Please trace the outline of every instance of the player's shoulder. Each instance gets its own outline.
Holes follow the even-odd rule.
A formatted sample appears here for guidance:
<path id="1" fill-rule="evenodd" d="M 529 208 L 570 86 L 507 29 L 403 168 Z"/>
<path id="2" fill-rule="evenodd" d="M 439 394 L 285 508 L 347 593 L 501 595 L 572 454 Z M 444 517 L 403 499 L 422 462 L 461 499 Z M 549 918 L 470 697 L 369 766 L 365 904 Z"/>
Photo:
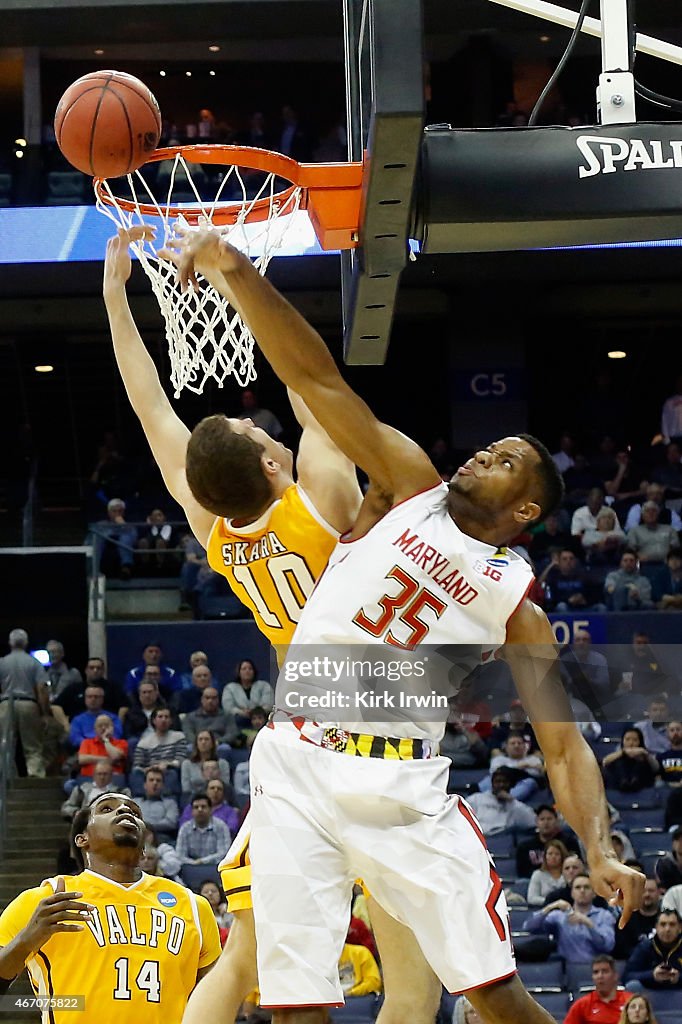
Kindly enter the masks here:
<path id="1" fill-rule="evenodd" d="M 28 918 L 40 902 L 47 897 L 53 895 L 57 887 L 58 877 L 64 878 L 65 891 L 79 891 L 74 884 L 74 876 L 56 876 L 44 879 L 37 885 L 24 890 L 17 894 L 4 910 L 2 915 L 3 919 L 17 917 Z"/>

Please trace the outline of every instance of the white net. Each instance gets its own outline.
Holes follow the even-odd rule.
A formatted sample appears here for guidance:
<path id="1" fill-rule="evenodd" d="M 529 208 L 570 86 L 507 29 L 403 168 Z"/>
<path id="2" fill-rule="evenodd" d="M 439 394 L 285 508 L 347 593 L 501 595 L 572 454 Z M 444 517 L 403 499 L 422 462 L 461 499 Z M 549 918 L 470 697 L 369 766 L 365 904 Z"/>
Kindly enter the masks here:
<path id="1" fill-rule="evenodd" d="M 297 188 L 282 196 L 276 188 L 276 174 L 259 174 L 255 189 L 252 175 L 237 166 L 226 165 L 214 199 L 207 201 L 200 193 L 196 178 L 205 193 L 204 172 L 197 168 L 193 171 L 180 153 L 173 159 L 159 164 L 156 191 L 163 185 L 164 199 L 156 199 L 149 183 L 139 170 L 127 176 L 129 193 L 125 208 L 105 180 L 101 186 L 111 205 L 97 197 L 97 208 L 124 229 L 147 222 L 157 228 L 155 241 L 143 240 L 131 246 L 150 280 L 164 318 L 171 366 L 171 381 L 177 399 L 183 387 L 201 394 L 208 378 L 215 379 L 221 388 L 228 376 L 234 376 L 242 387 L 256 379 L 253 354 L 254 340 L 248 328 L 227 300 L 199 275 L 200 290 L 190 288 L 181 293 L 173 263 L 158 258 L 158 251 L 173 239 L 176 220 L 185 227 L 189 226 L 182 213 L 177 217 L 167 215 L 169 207 L 191 206 L 204 222 L 211 223 L 217 211 L 226 207 L 236 211 L 236 223 L 218 228 L 228 241 L 250 257 L 260 273 L 264 274 L 272 257 L 282 245 L 292 215 L 299 209 L 302 191 Z M 246 222 L 256 203 L 266 204 L 265 220 Z M 142 213 L 141 206 L 154 207 L 153 215 Z"/>

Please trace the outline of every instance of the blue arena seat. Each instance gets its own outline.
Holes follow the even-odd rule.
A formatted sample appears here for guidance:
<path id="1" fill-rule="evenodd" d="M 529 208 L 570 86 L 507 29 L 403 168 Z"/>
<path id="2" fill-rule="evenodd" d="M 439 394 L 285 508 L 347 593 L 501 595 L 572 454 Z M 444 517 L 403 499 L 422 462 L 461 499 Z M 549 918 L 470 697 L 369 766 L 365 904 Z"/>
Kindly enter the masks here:
<path id="1" fill-rule="evenodd" d="M 575 998 L 578 993 L 590 990 L 595 987 L 592 980 L 592 966 L 590 962 L 583 963 L 579 962 L 566 963 L 566 986 L 573 994 Z"/>
<path id="2" fill-rule="evenodd" d="M 534 994 L 533 997 L 544 1009 L 558 1020 L 563 1020 L 568 1010 L 570 1003 L 570 995 L 564 992 L 556 993 L 547 993 L 539 992 Z"/>
<path id="3" fill-rule="evenodd" d="M 518 969 L 519 977 L 528 990 L 534 992 L 538 991 L 559 992 L 563 989 L 563 965 L 561 961 L 555 960 L 542 963 L 520 963 Z"/>
<path id="4" fill-rule="evenodd" d="M 509 857 L 514 854 L 515 844 L 513 833 L 505 832 L 499 834 L 491 836 L 486 839 L 487 845 L 490 852 L 495 858 L 502 857 Z"/>
<path id="5" fill-rule="evenodd" d="M 655 868 L 656 864 L 659 859 L 659 854 L 655 853 L 650 854 L 642 854 L 638 858 L 647 876 L 655 876 Z"/>
<path id="6" fill-rule="evenodd" d="M 682 1014 L 682 989 L 669 991 L 653 989 L 645 989 L 645 994 L 649 999 L 657 1015 L 659 1011 L 675 1012 L 679 1021 Z"/>
<path id="7" fill-rule="evenodd" d="M 612 805 L 620 810 L 630 808 L 659 807 L 666 803 L 668 791 L 666 787 L 647 787 L 635 793 L 625 793 L 610 788 L 606 790 L 607 799 Z"/>
<path id="8" fill-rule="evenodd" d="M 640 855 L 659 852 L 657 853 L 669 852 L 670 848 L 670 836 L 665 832 L 661 830 L 635 830 L 630 831 L 629 836 L 636 854 Z"/>
<path id="9" fill-rule="evenodd" d="M 488 773 L 486 769 L 470 769 L 451 767 L 449 775 L 449 790 L 465 793 L 478 791 L 478 784 Z"/>
<path id="10" fill-rule="evenodd" d="M 437 1024 L 452 1024 L 453 1018 L 454 1008 L 457 1001 L 458 997 L 449 993 L 443 988 L 439 1010 L 437 1017 Z"/>
<path id="11" fill-rule="evenodd" d="M 509 915 L 512 932 L 517 933 L 524 930 L 524 922 L 537 908 L 515 907 L 513 906 L 509 908 Z"/>
<path id="12" fill-rule="evenodd" d="M 513 856 L 500 856 L 495 858 L 495 868 L 499 876 L 504 879 L 511 881 L 516 879 L 517 874 L 516 863 L 516 858 Z"/>
<path id="13" fill-rule="evenodd" d="M 525 899 L 527 895 L 529 883 L 529 879 L 522 878 L 524 879 L 517 878 L 509 887 L 512 891 L 517 893 Z"/>
<path id="14" fill-rule="evenodd" d="M 238 764 L 248 760 L 250 755 L 250 749 L 248 746 L 243 748 L 231 748 L 227 758 L 233 773 Z"/>
<path id="15" fill-rule="evenodd" d="M 379 997 L 374 994 L 362 996 L 347 997 L 345 1005 L 338 1008 L 330 1009 L 330 1016 L 333 1021 L 345 1024 L 370 1024 L 375 1020 L 379 1006 Z"/>
<path id="16" fill-rule="evenodd" d="M 637 828 L 650 828 L 663 829 L 664 825 L 664 809 L 660 807 L 633 807 L 629 808 L 623 808 L 620 812 L 620 819 L 619 823 L 628 829 Z"/>

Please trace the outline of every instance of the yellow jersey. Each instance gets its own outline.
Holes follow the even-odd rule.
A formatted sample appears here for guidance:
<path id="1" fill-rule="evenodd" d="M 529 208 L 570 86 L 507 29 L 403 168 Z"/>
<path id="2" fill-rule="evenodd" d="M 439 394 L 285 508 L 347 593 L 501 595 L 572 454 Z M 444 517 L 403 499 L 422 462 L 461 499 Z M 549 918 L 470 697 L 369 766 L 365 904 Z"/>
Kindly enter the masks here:
<path id="1" fill-rule="evenodd" d="M 82 892 L 82 900 L 95 907 L 81 932 L 57 932 L 25 961 L 35 994 L 39 997 L 43 1024 L 75 1024 L 86 1021 L 108 1024 L 180 1024 L 189 995 L 196 984 L 197 971 L 213 963 L 221 953 L 218 927 L 207 900 L 172 880 L 144 874 L 135 884 L 123 885 L 87 869 L 78 876 L 64 876 L 66 892 Z M 28 922 L 40 900 L 54 893 L 57 879 L 50 879 L 16 897 L 0 916 L 0 947 L 8 944 Z M 78 996 L 81 1013 L 74 1013 L 73 1002 Z"/>
<path id="2" fill-rule="evenodd" d="M 211 568 L 225 577 L 236 596 L 252 610 L 259 629 L 275 647 L 285 647 L 290 643 L 304 606 L 336 545 L 339 535 L 322 517 L 299 485 L 293 483 L 256 521 L 244 527 L 235 527 L 230 519 L 218 518 L 213 525 L 207 544 L 207 559 Z"/>

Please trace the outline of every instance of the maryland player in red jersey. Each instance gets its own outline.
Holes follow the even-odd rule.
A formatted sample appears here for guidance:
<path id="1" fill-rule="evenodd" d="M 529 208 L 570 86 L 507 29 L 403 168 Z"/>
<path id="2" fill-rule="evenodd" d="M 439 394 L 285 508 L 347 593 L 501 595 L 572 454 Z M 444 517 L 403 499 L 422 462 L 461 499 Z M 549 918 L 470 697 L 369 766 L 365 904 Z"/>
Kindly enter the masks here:
<path id="1" fill-rule="evenodd" d="M 293 636 L 299 614 L 339 537 L 354 524 L 362 500 L 354 464 L 341 453 L 298 396 L 289 390 L 293 410 L 302 428 L 294 474 L 294 453 L 247 420 L 208 416 L 191 431 L 177 417 L 161 385 L 156 368 L 141 339 L 127 302 L 126 285 L 132 268 L 127 244 L 151 229 L 138 227 L 120 232 L 108 242 L 104 278 L 104 294 L 116 359 L 128 394 L 171 495 L 181 504 L 196 538 L 206 548 L 210 567 L 224 575 L 237 596 L 253 611 L 257 624 L 281 655 Z M 381 1013 L 381 1024 L 401 1024 L 409 1007 L 411 1024 L 429 1024 L 434 1020 L 442 990 L 410 932 L 370 900 L 372 921 L 382 959 L 386 996 Z M 243 998 L 256 987 L 255 938 L 249 883 L 242 903 L 229 906 L 236 913 L 228 941 L 208 984 L 199 984 L 186 1011 L 183 1024 L 203 1024 L 209 1019 L 232 1024 Z"/>
<path id="2" fill-rule="evenodd" d="M 0 991 L 4 991 L 26 965 L 44 1024 L 68 1024 L 76 1018 L 75 1008 L 85 1014 L 81 1019 L 96 1020 L 101 1024 L 130 1024 L 142 1020 L 151 1024 L 179 1024 L 192 988 L 220 957 L 220 942 L 216 922 L 208 902 L 180 884 L 144 873 L 139 867 L 144 845 L 145 825 L 136 801 L 120 794 L 104 794 L 75 816 L 71 837 L 84 863 L 84 870 L 76 876 L 53 878 L 18 895 L 0 917 Z"/>

